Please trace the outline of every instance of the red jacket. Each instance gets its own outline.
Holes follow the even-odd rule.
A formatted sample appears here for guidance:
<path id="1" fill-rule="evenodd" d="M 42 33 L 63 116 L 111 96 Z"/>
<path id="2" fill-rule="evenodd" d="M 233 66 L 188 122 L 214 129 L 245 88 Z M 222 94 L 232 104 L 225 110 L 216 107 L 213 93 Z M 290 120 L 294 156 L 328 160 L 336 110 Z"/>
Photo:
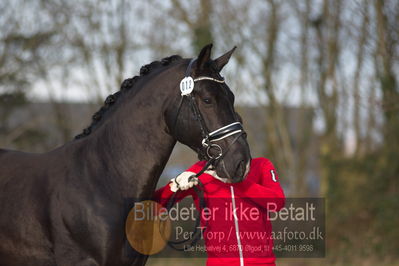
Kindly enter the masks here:
<path id="1" fill-rule="evenodd" d="M 265 158 L 252 159 L 249 173 L 245 180 L 239 183 L 231 184 L 220 181 L 208 174 L 202 174 L 199 178 L 203 185 L 204 195 L 206 206 L 210 210 L 202 213 L 201 224 L 206 227 L 204 235 L 208 258 L 207 265 L 227 265 L 231 266 L 240 265 L 274 265 L 275 257 L 272 250 L 273 244 L 271 237 L 272 226 L 268 218 L 268 211 L 278 211 L 284 206 L 285 198 L 283 191 L 278 181 L 276 170 L 270 161 Z M 155 192 L 155 199 L 165 207 L 173 193 L 168 184 Z M 198 197 L 193 189 L 179 192 L 177 201 L 187 196 L 191 195 L 197 208 L 199 203 Z M 206 163 L 201 160 L 186 170 L 198 173 Z"/>

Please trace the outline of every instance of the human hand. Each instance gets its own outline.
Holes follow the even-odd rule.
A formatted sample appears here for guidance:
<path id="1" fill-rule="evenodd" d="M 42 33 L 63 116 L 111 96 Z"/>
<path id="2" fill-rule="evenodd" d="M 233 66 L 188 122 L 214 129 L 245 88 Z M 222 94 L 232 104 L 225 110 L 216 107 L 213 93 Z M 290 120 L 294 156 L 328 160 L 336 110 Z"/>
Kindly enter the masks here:
<path id="1" fill-rule="evenodd" d="M 176 192 L 178 190 L 186 190 L 191 188 L 196 185 L 198 185 L 198 178 L 196 177 L 191 178 L 192 176 L 196 176 L 194 172 L 186 171 L 176 177 L 172 179 L 170 184 L 170 188 L 172 192 Z"/>

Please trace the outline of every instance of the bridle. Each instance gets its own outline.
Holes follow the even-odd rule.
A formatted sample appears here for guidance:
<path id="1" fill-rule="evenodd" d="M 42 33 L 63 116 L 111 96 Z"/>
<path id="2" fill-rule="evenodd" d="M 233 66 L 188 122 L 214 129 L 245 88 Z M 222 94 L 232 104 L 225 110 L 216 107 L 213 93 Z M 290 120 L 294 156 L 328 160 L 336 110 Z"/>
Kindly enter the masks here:
<path id="1" fill-rule="evenodd" d="M 218 79 L 206 76 L 201 76 L 194 79 L 190 76 L 193 64 L 196 59 L 192 59 L 186 69 L 185 76 L 180 83 L 181 98 L 173 124 L 173 132 L 175 132 L 176 128 L 177 119 L 185 99 L 187 99 L 195 118 L 199 123 L 202 139 L 201 143 L 203 149 L 202 154 L 206 156 L 207 162 L 203 168 L 197 174 L 190 177 L 190 181 L 193 178 L 197 178 L 205 172 L 211 165 L 216 166 L 228 152 L 230 148 L 245 132 L 241 123 L 237 121 L 210 132 L 206 126 L 205 122 L 196 102 L 193 92 L 195 82 L 207 80 L 223 84 L 225 83 L 224 78 Z M 198 187 L 203 187 L 203 185 L 198 178 L 198 186 L 193 187 L 199 199 L 199 218 L 197 216 L 195 228 L 193 234 L 193 239 L 189 245 L 194 246 L 200 238 L 202 234 L 198 234 L 198 230 L 202 211 L 206 206 L 203 194 L 203 189 L 199 189 Z M 222 147 L 215 142 L 217 142 L 233 135 L 236 135 L 225 151 L 223 151 Z M 167 240 L 168 245 L 173 248 L 180 251 L 184 250 L 184 248 L 179 248 L 175 245 L 181 245 L 189 240 L 175 241 Z M 175 202 L 176 195 L 180 190 L 173 194 L 167 204 L 167 208 L 169 211 Z M 212 154 L 212 149 L 216 149 L 216 154 Z"/>
<path id="2" fill-rule="evenodd" d="M 191 76 L 192 67 L 196 59 L 192 59 L 189 64 L 185 72 L 185 76 L 180 83 L 181 98 L 175 118 L 173 126 L 173 132 L 176 128 L 177 119 L 180 113 L 181 108 L 185 99 L 187 98 L 195 119 L 199 122 L 202 138 L 201 142 L 203 150 L 198 151 L 204 155 L 209 163 L 211 159 L 212 163 L 222 159 L 229 149 L 231 145 L 235 143 L 242 134 L 245 134 L 242 124 L 237 121 L 210 132 L 207 127 L 202 115 L 195 100 L 193 93 L 195 82 L 207 80 L 223 84 L 225 83 L 224 78 L 218 79 L 206 76 L 201 76 L 194 79 Z M 230 144 L 225 153 L 221 146 L 216 143 L 221 140 L 237 134 L 240 134 Z M 216 155 L 211 154 L 212 149 L 216 151 Z"/>

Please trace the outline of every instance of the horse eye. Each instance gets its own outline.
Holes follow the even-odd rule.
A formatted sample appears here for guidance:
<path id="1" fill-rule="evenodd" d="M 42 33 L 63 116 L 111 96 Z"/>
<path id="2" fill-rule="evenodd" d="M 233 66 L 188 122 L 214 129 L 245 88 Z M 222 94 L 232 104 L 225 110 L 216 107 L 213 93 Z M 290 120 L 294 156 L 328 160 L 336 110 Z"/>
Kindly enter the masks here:
<path id="1" fill-rule="evenodd" d="M 211 104 L 212 102 L 210 98 L 205 98 L 204 97 L 203 102 L 207 104 Z"/>

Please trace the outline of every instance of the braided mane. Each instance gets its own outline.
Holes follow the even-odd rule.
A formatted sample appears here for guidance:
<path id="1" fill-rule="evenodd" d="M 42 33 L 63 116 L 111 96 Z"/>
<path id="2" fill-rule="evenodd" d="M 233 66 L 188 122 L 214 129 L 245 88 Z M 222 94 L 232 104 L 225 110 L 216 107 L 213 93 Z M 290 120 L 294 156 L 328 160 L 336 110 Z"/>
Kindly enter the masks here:
<path id="1" fill-rule="evenodd" d="M 137 81 L 144 76 L 148 74 L 153 70 L 161 67 L 166 66 L 174 62 L 182 59 L 182 57 L 178 55 L 171 55 L 173 56 L 166 57 L 159 61 L 154 61 L 149 64 L 145 65 L 140 68 L 140 75 L 129 78 L 123 81 L 121 85 L 120 90 L 115 93 L 108 96 L 104 102 L 104 104 L 92 117 L 92 121 L 90 125 L 86 128 L 80 134 L 76 135 L 74 139 L 79 139 L 89 135 L 94 127 L 99 123 L 101 119 L 104 115 L 117 101 L 122 92 L 128 91 L 133 88 Z"/>

